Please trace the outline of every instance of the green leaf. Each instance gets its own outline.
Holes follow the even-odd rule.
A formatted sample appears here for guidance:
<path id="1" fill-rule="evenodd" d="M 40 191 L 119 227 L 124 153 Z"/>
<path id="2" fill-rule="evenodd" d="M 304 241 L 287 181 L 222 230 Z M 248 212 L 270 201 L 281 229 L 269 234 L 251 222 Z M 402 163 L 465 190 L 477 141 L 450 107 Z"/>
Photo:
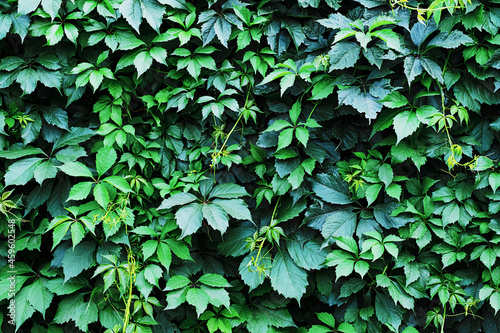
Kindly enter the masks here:
<path id="1" fill-rule="evenodd" d="M 11 185 L 24 185 L 30 181 L 34 177 L 34 173 L 38 166 L 42 163 L 43 159 L 41 158 L 28 158 L 16 162 L 10 165 L 6 172 L 4 176 L 6 186 Z"/>
<path id="2" fill-rule="evenodd" d="M 93 183 L 94 182 L 81 182 L 76 184 L 71 188 L 67 201 L 70 200 L 83 200 L 87 198 L 90 193 Z"/>
<path id="3" fill-rule="evenodd" d="M 69 279 L 78 275 L 78 274 L 94 265 L 94 257 L 95 243 L 91 241 L 87 241 L 81 243 L 77 245 L 73 248 L 69 248 L 65 253 L 62 261 L 62 265 L 64 274 L 64 282 L 68 281 Z"/>
<path id="4" fill-rule="evenodd" d="M 99 176 L 101 176 L 113 166 L 116 161 L 117 157 L 116 151 L 111 147 L 105 147 L 101 149 L 97 152 L 96 159 L 96 169 L 97 171 Z"/>
<path id="5" fill-rule="evenodd" d="M 377 198 L 379 193 L 382 188 L 382 184 L 372 184 L 365 187 L 365 193 L 368 204 L 369 207 Z"/>
<path id="6" fill-rule="evenodd" d="M 102 208 L 106 209 L 108 204 L 110 200 L 109 193 L 104 184 L 100 183 L 94 187 L 93 192 L 94 197 L 97 202 Z"/>
<path id="7" fill-rule="evenodd" d="M 28 293 L 27 297 L 29 302 L 35 310 L 39 311 L 45 318 L 45 312 L 50 305 L 52 301 L 54 295 L 42 284 L 42 279 L 39 278 L 28 287 Z"/>
<path id="8" fill-rule="evenodd" d="M 348 195 L 349 191 L 347 183 L 343 181 L 336 171 L 335 173 L 329 174 L 320 174 L 315 177 L 311 182 L 313 192 L 318 196 L 325 201 L 329 203 L 336 204 L 347 204 L 352 203 Z"/>
<path id="9" fill-rule="evenodd" d="M 298 266 L 307 270 L 320 269 L 322 264 L 325 260 L 327 253 L 326 249 L 321 249 L 321 243 L 314 239 L 309 240 L 302 243 L 299 239 L 287 239 L 287 250 L 291 257 Z"/>
<path id="10" fill-rule="evenodd" d="M 229 224 L 229 218 L 225 211 L 219 206 L 215 204 L 202 204 L 202 210 L 203 216 L 207 221 L 210 226 L 215 229 L 220 231 L 222 234 L 226 231 Z"/>
<path id="11" fill-rule="evenodd" d="M 35 90 L 38 80 L 39 82 L 39 78 L 38 74 L 35 69 L 31 68 L 29 68 L 22 70 L 18 75 L 16 79 L 16 80 L 20 85 L 25 94 L 30 94 Z"/>
<path id="12" fill-rule="evenodd" d="M 155 0 L 141 0 L 140 3 L 142 12 L 142 16 L 154 30 L 158 33 L 163 20 L 163 16 L 165 12 L 165 7 L 161 5 Z"/>
<path id="13" fill-rule="evenodd" d="M 9 150 L 4 151 L 0 151 L 0 158 L 12 159 L 16 159 L 27 156 L 32 155 L 40 154 L 40 153 L 44 154 L 43 150 L 28 145 L 23 147 L 16 145 L 12 145 Z M 16 149 L 11 149 L 14 148 Z"/>
<path id="14" fill-rule="evenodd" d="M 295 135 L 299 142 L 305 147 L 307 147 L 307 145 L 309 138 L 309 131 L 307 128 L 303 127 L 297 127 L 295 130 Z"/>
<path id="15" fill-rule="evenodd" d="M 492 188 L 494 193 L 495 193 L 498 188 L 500 185 L 500 173 L 494 172 L 490 174 L 488 179 L 489 183 Z"/>
<path id="16" fill-rule="evenodd" d="M 60 137 L 54 144 L 52 151 L 54 151 L 65 146 L 76 145 L 85 141 L 89 139 L 95 134 L 95 132 L 87 128 L 72 127 L 69 132 Z"/>
<path id="17" fill-rule="evenodd" d="M 378 172 L 378 176 L 380 180 L 384 183 L 386 188 L 387 188 L 394 178 L 394 173 L 392 168 L 389 164 L 385 163 L 383 163 L 380 167 Z"/>
<path id="18" fill-rule="evenodd" d="M 386 42 L 388 47 L 395 50 L 399 52 L 403 52 L 403 50 L 401 44 L 400 37 L 397 33 L 390 29 L 383 29 L 371 32 L 371 34 L 381 39 Z"/>
<path id="19" fill-rule="evenodd" d="M 15 316 L 14 321 L 16 325 L 16 332 L 22 324 L 28 319 L 32 317 L 35 311 L 35 310 L 28 300 L 30 288 L 27 286 L 20 290 L 15 296 Z"/>
<path id="20" fill-rule="evenodd" d="M 37 182 L 41 185 L 44 180 L 47 179 L 55 178 L 57 174 L 58 170 L 56 166 L 52 161 L 53 160 L 47 160 L 49 161 L 44 161 L 37 166 L 34 172 L 34 177 Z"/>
<path id="21" fill-rule="evenodd" d="M 205 311 L 208 305 L 209 301 L 209 297 L 207 293 L 203 290 L 199 288 L 192 288 L 188 290 L 186 297 L 187 302 L 191 305 L 195 306 L 198 317 Z"/>
<path id="22" fill-rule="evenodd" d="M 455 30 L 448 33 L 444 31 L 435 36 L 427 45 L 428 48 L 433 47 L 442 47 L 447 49 L 451 49 L 456 48 L 462 45 L 467 44 L 474 43 L 474 40 L 459 30 Z"/>
<path id="23" fill-rule="evenodd" d="M 334 45 L 333 45 L 329 53 L 328 53 L 331 65 L 329 70 L 341 70 L 346 68 L 353 67 L 358 60 L 360 56 L 361 47 L 357 44 L 353 42 L 340 42 Z"/>
<path id="24" fill-rule="evenodd" d="M 404 61 L 404 72 L 408 80 L 408 84 L 410 85 L 414 80 L 414 79 L 422 73 L 424 69 L 421 63 L 420 59 L 410 55 L 410 56 L 406 57 Z"/>
<path id="25" fill-rule="evenodd" d="M 133 192 L 129 184 L 123 177 L 119 176 L 111 176 L 104 178 L 102 181 L 106 182 L 110 184 L 119 190 L 125 193 Z"/>
<path id="26" fill-rule="evenodd" d="M 325 222 L 322 228 L 321 232 L 324 238 L 327 239 L 331 237 L 349 236 L 350 238 L 354 233 L 356 228 L 357 222 L 357 213 L 350 210 L 339 210 L 331 213 L 326 217 Z"/>
<path id="27" fill-rule="evenodd" d="M 58 167 L 59 169 L 65 173 L 70 176 L 77 177 L 87 177 L 92 178 L 92 173 L 88 167 L 83 164 L 79 162 L 68 162 Z"/>
<path id="28" fill-rule="evenodd" d="M 400 309 L 395 305 L 392 299 L 385 295 L 381 293 L 377 293 L 375 299 L 375 313 L 378 320 L 382 323 L 393 329 L 398 330 L 402 320 L 402 313 Z"/>
<path id="29" fill-rule="evenodd" d="M 273 266 L 270 274 L 271 284 L 274 290 L 288 298 L 295 298 L 299 303 L 301 298 L 305 291 L 308 284 L 306 271 L 296 265 L 292 259 L 290 258 L 288 254 L 279 252 L 274 259 Z"/>
<path id="30" fill-rule="evenodd" d="M 214 199 L 213 204 L 217 205 L 222 208 L 225 212 L 235 219 L 246 220 L 253 220 L 249 209 L 245 202 L 241 199 L 224 200 L 218 199 Z"/>
<path id="31" fill-rule="evenodd" d="M 208 197 L 209 199 L 214 198 L 231 199 L 249 195 L 243 186 L 232 183 L 224 183 L 215 186 L 210 193 Z"/>
<path id="32" fill-rule="evenodd" d="M 232 287 L 231 286 L 227 280 L 222 276 L 218 274 L 205 274 L 199 278 L 197 282 L 204 284 L 208 286 L 221 288 L 230 287 Z"/>
<path id="33" fill-rule="evenodd" d="M 141 23 L 142 19 L 142 15 L 141 2 L 140 0 L 125 0 L 120 4 L 119 10 L 128 23 L 139 33 L 139 27 Z"/>
<path id="34" fill-rule="evenodd" d="M 402 189 L 401 185 L 393 183 L 386 188 L 386 191 L 389 196 L 398 200 L 398 202 L 401 197 L 402 191 Z"/>
<path id="35" fill-rule="evenodd" d="M 69 131 L 68 123 L 68 119 L 67 112 L 60 108 L 45 108 L 43 111 L 43 116 L 47 123 L 66 130 Z"/>
<path id="36" fill-rule="evenodd" d="M 380 102 L 385 106 L 391 108 L 399 108 L 408 105 L 409 103 L 406 97 L 401 94 L 401 93 L 397 91 L 393 91 L 387 95 L 382 99 L 378 102 Z"/>
<path id="37" fill-rule="evenodd" d="M 444 83 L 444 80 L 442 74 L 442 70 L 437 63 L 432 60 L 425 58 L 421 58 L 420 61 L 422 66 L 426 71 L 428 73 L 435 79 L 440 83 Z"/>
<path id="38" fill-rule="evenodd" d="M 166 286 L 165 291 L 169 291 L 179 289 L 184 287 L 191 283 L 190 281 L 187 277 L 179 275 L 175 275 L 170 278 L 167 282 Z"/>
<path id="39" fill-rule="evenodd" d="M 416 114 L 411 111 L 405 111 L 400 113 L 394 117 L 393 124 L 397 137 L 397 144 L 403 139 L 409 136 L 416 131 L 420 124 Z"/>
<path id="40" fill-rule="evenodd" d="M 294 129 L 293 128 L 289 128 L 284 130 L 279 134 L 278 143 L 277 151 L 278 150 L 288 147 L 291 143 L 293 138 Z"/>
<path id="41" fill-rule="evenodd" d="M 183 238 L 194 233 L 201 227 L 203 218 L 203 204 L 195 203 L 191 203 L 181 207 L 175 214 L 176 221 L 178 225 L 182 231 L 181 238 Z"/>
<path id="42" fill-rule="evenodd" d="M 162 201 L 161 205 L 157 208 L 160 210 L 161 209 L 169 209 L 177 205 L 185 205 L 192 202 L 198 198 L 194 195 L 189 193 L 182 192 L 180 193 L 174 194 L 174 195 Z"/>

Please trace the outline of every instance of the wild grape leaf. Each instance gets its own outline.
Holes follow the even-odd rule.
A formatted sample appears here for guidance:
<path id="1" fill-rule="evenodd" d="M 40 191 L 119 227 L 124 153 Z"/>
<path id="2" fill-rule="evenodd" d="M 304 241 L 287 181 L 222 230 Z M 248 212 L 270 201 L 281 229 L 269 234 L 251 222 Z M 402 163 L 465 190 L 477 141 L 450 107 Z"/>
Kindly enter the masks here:
<path id="1" fill-rule="evenodd" d="M 44 161 L 37 166 L 34 172 L 34 176 L 36 181 L 41 185 L 44 180 L 47 179 L 55 178 L 57 174 L 58 170 L 56 166 L 52 161 L 52 159 Z"/>
<path id="2" fill-rule="evenodd" d="M 199 288 L 192 288 L 188 290 L 186 297 L 188 304 L 195 306 L 198 317 L 205 311 L 208 305 L 209 301 L 209 297 L 207 293 L 203 290 Z"/>
<path id="3" fill-rule="evenodd" d="M 43 111 L 43 116 L 46 121 L 50 124 L 66 130 L 69 131 L 68 124 L 68 119 L 67 112 L 60 108 L 56 108 L 50 107 L 49 108 L 45 108 Z"/>
<path id="4" fill-rule="evenodd" d="M 462 32 L 458 30 L 454 30 L 448 33 L 444 31 L 435 36 L 428 44 L 427 47 L 442 47 L 448 49 L 456 48 L 462 45 L 470 43 L 474 43 L 474 40 Z"/>
<path id="5" fill-rule="evenodd" d="M 29 296 L 30 286 L 26 286 L 18 292 L 15 296 L 15 316 L 16 332 L 22 324 L 28 319 L 32 317 L 35 311 L 34 307 L 30 303 L 28 299 Z"/>
<path id="6" fill-rule="evenodd" d="M 410 35 L 413 42 L 417 47 L 420 47 L 425 40 L 435 31 L 437 30 L 436 24 L 435 24 L 434 20 L 429 20 L 428 24 L 423 24 L 419 22 L 414 24 L 410 32 Z"/>
<path id="7" fill-rule="evenodd" d="M 52 152 L 64 146 L 76 145 L 85 141 L 89 139 L 97 133 L 88 128 L 72 127 L 68 133 L 66 133 L 53 144 Z"/>
<path id="8" fill-rule="evenodd" d="M 207 221 L 210 226 L 215 229 L 220 231 L 222 234 L 226 231 L 229 224 L 229 218 L 226 212 L 219 206 L 215 204 L 202 204 L 202 210 L 203 216 Z"/>
<path id="9" fill-rule="evenodd" d="M 442 74 L 442 70 L 438 64 L 432 60 L 431 60 L 427 58 L 420 58 L 420 62 L 422 66 L 425 70 L 428 73 L 435 79 L 440 83 L 444 83 L 444 80 Z"/>
<path id="10" fill-rule="evenodd" d="M 393 300 L 384 294 L 377 292 L 375 300 L 375 313 L 378 320 L 382 323 L 391 327 L 396 330 L 398 330 L 402 320 L 402 313 L 398 306 L 394 304 Z"/>
<path id="11" fill-rule="evenodd" d="M 45 312 L 49 306 L 52 300 L 54 295 L 43 285 L 41 277 L 39 278 L 28 287 L 28 300 L 35 310 L 39 311 L 45 317 Z M 46 281 L 45 279 L 42 280 Z"/>
<path id="12" fill-rule="evenodd" d="M 120 5 L 119 9 L 121 13 L 128 23 L 139 33 L 139 27 L 141 23 L 142 19 L 142 15 L 141 2 L 140 0 L 125 0 Z"/>
<path id="13" fill-rule="evenodd" d="M 140 0 L 141 11 L 142 11 L 141 15 L 156 32 L 159 32 L 159 29 L 162 23 L 164 12 L 165 14 L 165 7 L 161 5 L 155 0 Z"/>

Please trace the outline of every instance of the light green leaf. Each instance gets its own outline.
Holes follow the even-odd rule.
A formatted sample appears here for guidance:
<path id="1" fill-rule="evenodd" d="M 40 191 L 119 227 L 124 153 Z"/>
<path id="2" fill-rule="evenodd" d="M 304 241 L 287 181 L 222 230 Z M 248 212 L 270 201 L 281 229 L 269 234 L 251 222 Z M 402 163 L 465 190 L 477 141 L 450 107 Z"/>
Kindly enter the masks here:
<path id="1" fill-rule="evenodd" d="M 30 287 L 26 286 L 18 292 L 15 296 L 15 319 L 14 321 L 16 325 L 16 332 L 22 324 L 28 319 L 32 317 L 35 311 L 34 307 L 29 303 L 28 299 L 30 291 Z"/>
<path id="2" fill-rule="evenodd" d="M 38 277 L 31 285 L 27 286 L 28 292 L 27 298 L 29 302 L 35 310 L 39 311 L 45 318 L 45 312 L 49 306 L 52 300 L 54 295 L 42 284 L 42 279 Z"/>
<path id="3" fill-rule="evenodd" d="M 158 33 L 163 20 L 163 16 L 165 13 L 165 7 L 161 5 L 155 0 L 140 0 L 140 4 L 142 11 L 142 16 L 154 30 Z"/>
<path id="4" fill-rule="evenodd" d="M 187 302 L 191 305 L 195 306 L 198 317 L 205 311 L 208 305 L 209 299 L 209 297 L 206 292 L 199 288 L 192 288 L 188 290 L 186 297 Z"/>
<path id="5" fill-rule="evenodd" d="M 97 171 L 99 176 L 101 176 L 113 166 L 116 161 L 117 157 L 117 154 L 115 150 L 111 147 L 105 147 L 101 149 L 97 152 L 96 159 L 96 169 Z"/>
<path id="6" fill-rule="evenodd" d="M 10 165 L 6 172 L 4 176 L 6 186 L 11 185 L 24 185 L 30 181 L 34 177 L 34 173 L 38 166 L 42 163 L 43 159 L 34 157 L 36 158 L 29 158 L 18 161 Z"/>
<path id="7" fill-rule="evenodd" d="M 93 183 L 94 182 L 81 182 L 76 184 L 71 188 L 67 201 L 70 200 L 83 200 L 87 198 L 91 190 Z"/>
<path id="8" fill-rule="evenodd" d="M 278 143 L 277 151 L 278 150 L 288 147 L 291 143 L 293 138 L 294 129 L 292 128 L 288 128 L 284 130 L 279 134 Z"/>
<path id="9" fill-rule="evenodd" d="M 158 208 L 159 210 L 164 209 L 169 209 L 177 205 L 185 205 L 194 201 L 198 199 L 195 195 L 188 193 L 182 192 L 180 193 L 174 194 L 174 195 L 162 201 L 161 205 Z"/>
<path id="10" fill-rule="evenodd" d="M 119 176 L 110 176 L 105 178 L 104 177 L 103 181 L 108 183 L 123 192 L 126 193 L 132 192 L 132 190 L 129 184 L 123 177 Z"/>
<path id="11" fill-rule="evenodd" d="M 175 275 L 170 278 L 167 282 L 166 286 L 164 290 L 169 291 L 182 288 L 186 286 L 191 283 L 190 281 L 187 277 L 179 275 Z"/>
<path id="12" fill-rule="evenodd" d="M 31 68 L 29 68 L 22 70 L 18 75 L 16 79 L 16 80 L 20 85 L 25 94 L 29 94 L 33 92 L 35 90 L 38 80 L 39 82 L 39 78 L 38 74 L 35 69 Z"/>
<path id="13" fill-rule="evenodd" d="M 58 170 L 56 166 L 52 161 L 53 160 L 46 160 L 48 161 L 44 161 L 37 166 L 34 172 L 34 176 L 36 181 L 41 185 L 44 180 L 47 179 L 55 178 L 57 174 Z"/>
<path id="14" fill-rule="evenodd" d="M 380 168 L 378 172 L 378 176 L 381 181 L 385 184 L 386 188 L 387 188 L 394 178 L 394 173 L 392 167 L 389 165 L 391 164 L 383 163 Z"/>
<path id="15" fill-rule="evenodd" d="M 85 141 L 89 139 L 96 133 L 88 128 L 72 127 L 69 133 L 66 133 L 55 142 L 52 151 L 54 151 L 65 146 L 76 145 Z"/>
<path id="16" fill-rule="evenodd" d="M 87 177 L 92 178 L 92 173 L 88 167 L 83 164 L 79 162 L 68 162 L 58 167 L 59 169 L 65 173 L 70 176 L 77 177 Z"/>
<path id="17" fill-rule="evenodd" d="M 375 299 L 375 313 L 378 320 L 382 323 L 396 330 L 398 330 L 402 320 L 402 313 L 398 307 L 394 304 L 393 300 L 384 294 L 378 292 Z"/>
<path id="18" fill-rule="evenodd" d="M 210 274 L 205 274 L 199 278 L 197 282 L 213 287 L 223 288 L 227 287 L 231 287 L 231 284 L 221 275 L 208 273 Z"/>
<path id="19" fill-rule="evenodd" d="M 356 228 L 357 222 L 357 213 L 350 210 L 340 210 L 330 213 L 326 219 L 321 232 L 324 238 L 334 237 L 347 236 L 351 237 L 354 233 Z"/>
<path id="20" fill-rule="evenodd" d="M 203 216 L 207 221 L 210 226 L 215 229 L 220 231 L 222 234 L 226 231 L 229 224 L 229 218 L 225 211 L 219 206 L 215 204 L 202 204 L 202 210 Z"/>
<path id="21" fill-rule="evenodd" d="M 182 231 L 181 238 L 183 238 L 196 232 L 200 228 L 202 224 L 203 216 L 202 210 L 203 208 L 203 204 L 195 203 L 190 203 L 179 208 L 179 209 L 175 214 L 176 221 L 178 225 Z"/>
<path id="22" fill-rule="evenodd" d="M 393 122 L 393 126 L 397 136 L 397 144 L 403 139 L 407 137 L 416 131 L 420 124 L 416 114 L 411 111 L 405 111 L 395 116 Z"/>
<path id="23" fill-rule="evenodd" d="M 139 27 L 141 23 L 142 19 L 142 15 L 141 2 L 140 0 L 125 0 L 120 4 L 119 10 L 128 23 L 139 33 Z"/>
<path id="24" fill-rule="evenodd" d="M 100 183 L 94 187 L 93 193 L 94 197 L 97 202 L 101 207 L 106 209 L 106 208 L 109 203 L 110 197 L 109 198 L 109 193 L 104 184 Z"/>
<path id="25" fill-rule="evenodd" d="M 214 198 L 231 199 L 249 195 L 245 188 L 243 186 L 232 183 L 224 183 L 215 186 L 212 190 L 209 195 L 209 199 Z"/>
<path id="26" fill-rule="evenodd" d="M 495 193 L 498 188 L 500 185 L 500 173 L 496 172 L 494 172 L 490 174 L 488 179 L 489 183 L 492 188 L 494 193 Z"/>

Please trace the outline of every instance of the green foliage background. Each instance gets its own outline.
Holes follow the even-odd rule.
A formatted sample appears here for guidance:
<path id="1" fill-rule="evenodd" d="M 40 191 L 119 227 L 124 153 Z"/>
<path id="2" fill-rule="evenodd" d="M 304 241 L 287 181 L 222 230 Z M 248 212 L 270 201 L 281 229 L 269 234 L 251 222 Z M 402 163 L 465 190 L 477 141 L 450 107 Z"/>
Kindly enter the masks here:
<path id="1" fill-rule="evenodd" d="M 0 208 L 2 241 L 0 248 L 0 324 L 2 332 L 380 332 L 500 332 L 500 200 L 499 142 L 500 64 L 500 6 L 498 1 L 391 2 L 374 0 L 221 1 L 145 0 L 0 0 Z M 9 321 L 10 279 L 12 267 L 16 270 L 14 326 Z M 15 248 L 6 240 L 15 231 Z"/>

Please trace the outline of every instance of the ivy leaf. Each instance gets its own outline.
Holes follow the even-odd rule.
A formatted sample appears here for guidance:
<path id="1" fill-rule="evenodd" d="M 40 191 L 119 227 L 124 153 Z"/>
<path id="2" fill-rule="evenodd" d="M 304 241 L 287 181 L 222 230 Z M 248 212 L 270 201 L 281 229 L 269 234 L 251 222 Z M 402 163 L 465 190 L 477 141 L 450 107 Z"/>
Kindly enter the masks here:
<path id="1" fill-rule="evenodd" d="M 159 30 L 162 23 L 164 12 L 165 14 L 165 7 L 161 5 L 155 0 L 140 0 L 141 11 L 141 15 L 156 32 L 159 33 Z M 120 8 L 121 10 L 121 5 Z"/>
<path id="2" fill-rule="evenodd" d="M 41 0 L 19 0 L 18 5 L 18 12 L 21 14 L 28 14 L 36 10 L 40 4 Z"/>
<path id="3" fill-rule="evenodd" d="M 211 202 L 220 207 L 228 214 L 232 217 L 236 219 L 243 220 L 253 220 L 249 209 L 245 202 L 241 199 L 224 200 L 216 199 Z"/>
<path id="4" fill-rule="evenodd" d="M 208 286 L 221 288 L 230 287 L 231 287 L 231 284 L 222 276 L 218 274 L 214 274 L 208 273 L 210 274 L 205 274 L 199 278 L 197 282 L 204 284 Z"/>
<path id="5" fill-rule="evenodd" d="M 35 310 L 28 300 L 30 288 L 27 286 L 20 290 L 15 296 L 15 308 L 16 314 L 15 318 L 16 332 L 25 321 L 33 316 Z"/>
<path id="6" fill-rule="evenodd" d="M 296 265 L 289 255 L 285 253 L 280 252 L 275 256 L 270 274 L 271 284 L 274 290 L 288 298 L 295 298 L 299 303 L 301 298 L 305 291 L 308 284 L 306 271 Z"/>
<path id="7" fill-rule="evenodd" d="M 52 151 L 54 151 L 65 146 L 76 145 L 85 141 L 89 139 L 96 133 L 88 128 L 72 127 L 69 132 L 60 137 L 54 144 Z"/>
<path id="8" fill-rule="evenodd" d="M 474 40 L 459 30 L 455 30 L 448 33 L 444 31 L 435 36 L 427 45 L 428 48 L 433 47 L 442 47 L 448 49 L 453 49 L 465 44 L 470 44 L 474 43 Z"/>
<path id="9" fill-rule="evenodd" d="M 20 85 L 25 94 L 30 94 L 35 90 L 37 83 L 40 79 L 35 69 L 31 68 L 29 68 L 22 70 L 18 75 L 16 79 L 16 80 Z"/>
<path id="10" fill-rule="evenodd" d="M 209 199 L 214 198 L 231 199 L 249 195 L 243 186 L 232 183 L 224 183 L 218 185 L 213 188 L 209 195 Z"/>
<path id="11" fill-rule="evenodd" d="M 120 5 L 119 9 L 123 16 L 130 25 L 139 33 L 139 27 L 142 20 L 142 16 L 141 1 L 137 0 L 125 0 Z"/>
<path id="12" fill-rule="evenodd" d="M 393 122 L 394 129 L 396 133 L 397 137 L 397 144 L 403 139 L 407 137 L 416 131 L 420 124 L 420 123 L 415 112 L 409 111 L 404 111 L 395 116 Z"/>
<path id="13" fill-rule="evenodd" d="M 90 193 L 93 183 L 94 182 L 81 182 L 76 184 L 71 188 L 67 201 L 72 200 L 83 200 L 87 198 Z"/>

